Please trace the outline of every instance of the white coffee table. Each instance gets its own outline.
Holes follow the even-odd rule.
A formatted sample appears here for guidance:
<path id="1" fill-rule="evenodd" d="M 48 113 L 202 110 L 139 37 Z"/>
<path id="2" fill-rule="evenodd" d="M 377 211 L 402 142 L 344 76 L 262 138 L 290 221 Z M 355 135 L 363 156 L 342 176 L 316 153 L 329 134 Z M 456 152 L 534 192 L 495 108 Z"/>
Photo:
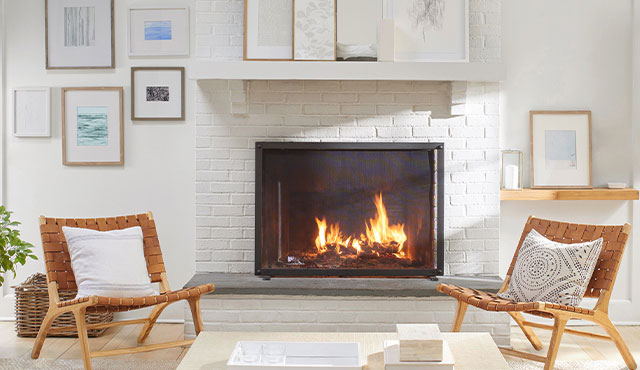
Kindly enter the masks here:
<path id="1" fill-rule="evenodd" d="M 193 370 L 226 369 L 226 364 L 236 343 L 240 341 L 297 341 L 320 342 L 360 342 L 362 354 L 366 364 L 362 369 L 371 370 L 384 370 L 383 347 L 383 341 L 397 339 L 397 333 L 316 333 L 264 332 L 202 332 L 191 347 L 179 366 L 177 370 Z M 509 366 L 498 349 L 490 335 L 486 333 L 443 333 L 444 338 L 449 344 L 456 362 L 455 370 L 510 370 Z"/>

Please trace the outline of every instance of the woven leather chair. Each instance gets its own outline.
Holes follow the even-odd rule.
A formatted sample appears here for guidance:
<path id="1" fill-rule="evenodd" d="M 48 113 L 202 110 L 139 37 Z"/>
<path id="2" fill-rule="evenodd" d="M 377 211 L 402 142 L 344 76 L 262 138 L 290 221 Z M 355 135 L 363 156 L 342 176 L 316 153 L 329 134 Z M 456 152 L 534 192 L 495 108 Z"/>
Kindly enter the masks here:
<path id="1" fill-rule="evenodd" d="M 214 291 L 214 284 L 209 284 L 173 291 L 169 287 L 155 225 L 152 213 L 109 218 L 89 219 L 59 219 L 40 217 L 40 227 L 47 273 L 49 300 L 49 309 L 41 326 L 32 350 L 32 358 L 38 358 L 47 334 L 62 331 L 77 330 L 82 351 L 85 370 L 91 369 L 91 358 L 156 350 L 190 345 L 195 340 L 185 340 L 104 351 L 90 351 L 87 334 L 87 330 L 101 328 L 135 324 L 144 324 L 137 340 L 141 344 L 146 340 L 160 314 L 169 304 L 186 299 L 190 306 L 197 336 L 203 328 L 199 304 L 201 295 Z M 151 283 L 159 283 L 160 294 L 148 297 L 128 298 L 115 298 L 96 296 L 85 297 L 61 302 L 58 292 L 77 288 L 66 241 L 62 230 L 63 226 L 86 228 L 102 231 L 128 228 L 138 226 L 142 227 L 144 242 L 144 254 Z M 85 313 L 104 312 L 121 312 L 154 306 L 149 318 L 96 324 L 85 324 Z M 51 329 L 51 325 L 55 318 L 64 312 L 73 312 L 77 326 Z"/>
<path id="2" fill-rule="evenodd" d="M 614 342 L 627 365 L 631 369 L 637 369 L 636 363 L 627 346 L 608 316 L 608 306 L 626 243 L 631 229 L 631 225 L 608 226 L 572 224 L 541 219 L 529 216 L 505 280 L 499 292 L 505 291 L 508 287 L 519 251 L 526 236 L 533 228 L 552 241 L 564 243 L 579 243 L 603 238 L 603 248 L 584 297 L 599 298 L 593 309 L 540 302 L 518 302 L 502 299 L 494 294 L 448 284 L 440 284 L 437 290 L 459 300 L 451 332 L 459 332 L 468 304 L 487 311 L 506 312 L 514 319 L 532 345 L 537 350 L 542 350 L 542 344 L 531 328 L 553 330 L 547 355 L 543 356 L 501 347 L 502 353 L 544 363 L 544 370 L 553 369 L 561 339 L 563 333 L 585 336 Z M 587 320 L 598 324 L 606 331 L 607 335 L 593 333 L 565 328 L 567 321 L 573 319 Z M 553 326 L 536 323 L 525 320 L 523 313 L 554 319 Z"/>

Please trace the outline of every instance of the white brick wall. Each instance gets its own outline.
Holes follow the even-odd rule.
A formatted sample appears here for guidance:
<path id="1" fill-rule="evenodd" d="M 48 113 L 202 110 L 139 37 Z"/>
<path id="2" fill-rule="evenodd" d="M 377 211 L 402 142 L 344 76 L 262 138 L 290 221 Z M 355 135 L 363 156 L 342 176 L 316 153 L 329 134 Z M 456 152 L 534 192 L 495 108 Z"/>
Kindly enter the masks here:
<path id="1" fill-rule="evenodd" d="M 339 81 L 213 81 L 198 83 L 196 142 L 197 171 L 196 175 L 197 243 L 196 268 L 198 272 L 254 272 L 254 142 L 259 141 L 375 141 L 385 142 L 436 141 L 445 143 L 445 204 L 445 274 L 498 274 L 498 253 L 499 187 L 497 134 L 499 118 L 494 108 L 498 103 L 499 86 L 495 84 L 434 82 L 372 81 L 359 82 Z M 452 106 L 465 115 L 451 117 Z"/>
<path id="2" fill-rule="evenodd" d="M 326 297 L 266 296 L 249 296 L 219 295 L 214 299 L 205 298 L 201 300 L 201 306 L 205 331 L 257 331 L 332 332 L 394 332 L 396 323 L 438 323 L 442 331 L 449 332 L 456 304 L 454 299 L 446 297 L 418 298 Z M 485 312 L 470 306 L 467 313 L 461 331 L 490 332 L 498 345 L 510 345 L 510 328 L 508 315 Z M 191 313 L 185 304 L 185 337 L 194 337 L 195 333 Z"/>
<path id="3" fill-rule="evenodd" d="M 196 49 L 195 54 L 197 58 L 213 58 L 223 60 L 237 60 L 242 58 L 243 50 L 243 0 L 196 0 Z M 469 51 L 470 61 L 475 62 L 498 62 L 501 58 L 501 0 L 469 0 L 470 35 L 469 40 L 470 47 Z"/>

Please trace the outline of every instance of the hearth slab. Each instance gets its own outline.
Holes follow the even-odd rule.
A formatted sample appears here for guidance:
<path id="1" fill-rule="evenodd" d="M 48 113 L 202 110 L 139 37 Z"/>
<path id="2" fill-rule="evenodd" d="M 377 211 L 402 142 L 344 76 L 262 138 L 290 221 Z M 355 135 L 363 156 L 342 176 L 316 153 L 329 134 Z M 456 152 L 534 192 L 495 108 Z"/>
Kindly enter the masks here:
<path id="1" fill-rule="evenodd" d="M 436 289 L 439 283 L 447 283 L 495 293 L 501 287 L 503 280 L 497 276 L 468 277 L 454 276 L 439 277 L 439 281 L 419 278 L 273 278 L 266 280 L 252 274 L 218 273 L 196 273 L 184 287 L 191 287 L 213 282 L 216 288 L 214 294 L 202 296 L 205 298 L 212 298 L 216 295 L 282 295 L 305 296 L 361 296 L 384 297 L 432 297 L 443 296 Z"/>

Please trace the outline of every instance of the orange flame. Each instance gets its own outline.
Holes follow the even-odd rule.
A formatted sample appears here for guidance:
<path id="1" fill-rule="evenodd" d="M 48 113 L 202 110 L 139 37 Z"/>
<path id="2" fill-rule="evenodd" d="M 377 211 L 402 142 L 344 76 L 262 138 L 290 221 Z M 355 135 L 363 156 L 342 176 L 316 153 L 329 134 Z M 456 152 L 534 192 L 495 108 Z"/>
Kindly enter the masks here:
<path id="1" fill-rule="evenodd" d="M 321 220 L 316 217 L 315 220 L 318 227 L 318 234 L 315 240 L 316 249 L 318 253 L 325 253 L 329 250 L 328 245 L 332 246 L 337 254 L 359 255 L 366 250 L 369 253 L 380 256 L 381 249 L 391 251 L 394 256 L 398 258 L 408 258 L 405 244 L 407 237 L 404 231 L 404 224 L 390 225 L 386 209 L 382 199 L 382 194 L 376 194 L 374 202 L 376 206 L 377 212 L 376 216 L 365 223 L 366 234 L 361 234 L 360 238 L 349 236 L 345 239 L 338 223 L 328 225 L 325 217 Z"/>

